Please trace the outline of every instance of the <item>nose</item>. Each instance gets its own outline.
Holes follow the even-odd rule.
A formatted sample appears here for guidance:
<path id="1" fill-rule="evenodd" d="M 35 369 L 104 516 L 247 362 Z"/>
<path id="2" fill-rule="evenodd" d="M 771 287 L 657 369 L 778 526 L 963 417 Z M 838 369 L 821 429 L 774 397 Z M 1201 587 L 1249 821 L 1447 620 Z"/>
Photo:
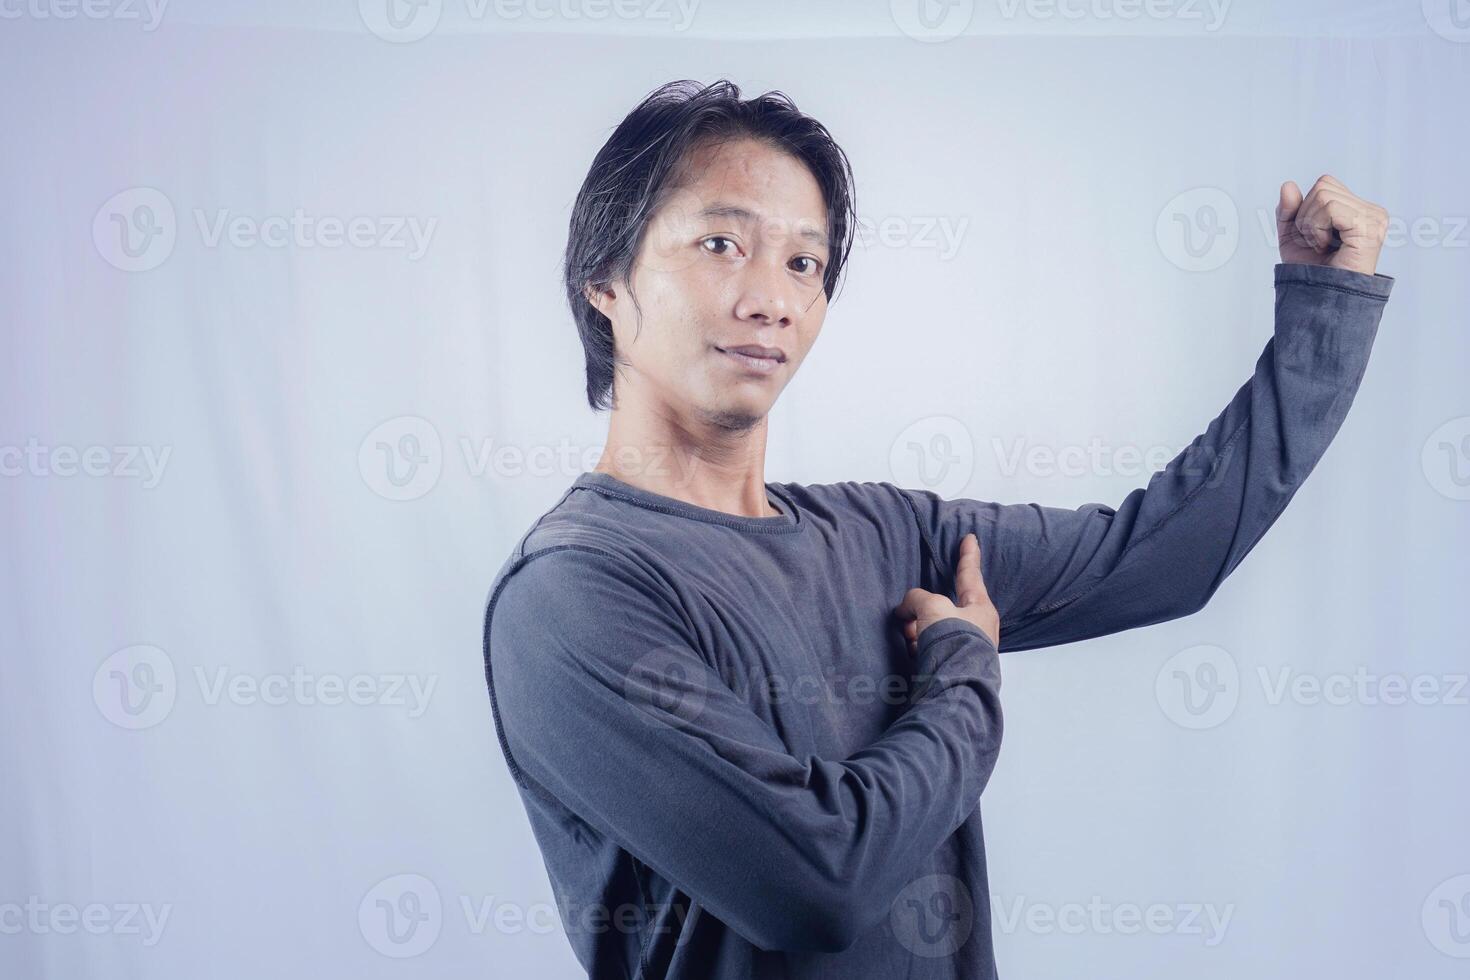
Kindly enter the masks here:
<path id="1" fill-rule="evenodd" d="M 753 321 L 765 325 L 774 324 L 781 327 L 791 326 L 792 320 L 790 316 L 783 314 L 770 313 L 754 308 L 762 305 L 752 300 L 748 305 L 753 309 L 749 313 L 738 313 L 740 319 Z"/>
<path id="2" fill-rule="evenodd" d="M 790 274 L 783 271 L 772 272 L 759 269 L 748 269 L 735 312 L 738 319 L 751 321 L 764 325 L 791 326 L 802 310 L 796 288 L 790 279 Z"/>

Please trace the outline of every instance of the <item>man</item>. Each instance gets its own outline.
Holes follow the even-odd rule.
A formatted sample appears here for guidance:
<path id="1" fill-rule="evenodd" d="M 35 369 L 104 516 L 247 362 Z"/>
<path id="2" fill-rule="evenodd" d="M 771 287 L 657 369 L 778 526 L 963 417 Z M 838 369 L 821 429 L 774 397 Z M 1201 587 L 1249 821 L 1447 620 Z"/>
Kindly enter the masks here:
<path id="1" fill-rule="evenodd" d="M 1200 609 L 1282 511 L 1337 431 L 1357 389 L 1393 278 L 1374 273 L 1387 215 L 1325 175 L 1304 196 L 1292 181 L 1280 188 L 1275 333 L 1243 387 L 1199 438 L 1115 509 L 1093 503 L 1075 510 L 955 499 L 875 481 L 809 485 L 765 482 L 766 414 L 815 344 L 854 230 L 850 168 L 827 132 L 777 93 L 742 102 L 735 85 L 680 83 L 657 90 L 623 121 L 597 156 L 573 209 L 565 281 L 584 344 L 589 404 L 612 408 L 605 454 L 528 530 L 496 577 L 486 608 L 484 659 L 500 746 L 529 814 L 575 953 L 591 977 L 988 978 L 995 975 L 979 798 L 997 758 L 1002 731 L 998 653 L 1076 641 L 1184 616 Z"/>

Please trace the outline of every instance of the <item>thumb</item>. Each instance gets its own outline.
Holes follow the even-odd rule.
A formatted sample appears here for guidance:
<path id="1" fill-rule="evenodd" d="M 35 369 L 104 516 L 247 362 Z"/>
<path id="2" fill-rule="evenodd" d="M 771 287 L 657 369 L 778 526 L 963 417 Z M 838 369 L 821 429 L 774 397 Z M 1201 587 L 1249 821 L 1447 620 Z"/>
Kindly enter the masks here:
<path id="1" fill-rule="evenodd" d="M 1303 200 L 1303 195 L 1296 182 L 1288 180 L 1281 185 L 1279 200 L 1276 210 L 1276 219 L 1278 234 L 1278 243 L 1294 236 L 1294 220 Z"/>
<path id="2" fill-rule="evenodd" d="M 956 567 L 955 588 L 957 604 L 963 606 L 990 602 L 983 578 L 981 563 L 981 551 L 977 536 L 973 532 L 966 534 L 961 541 L 959 558 Z"/>

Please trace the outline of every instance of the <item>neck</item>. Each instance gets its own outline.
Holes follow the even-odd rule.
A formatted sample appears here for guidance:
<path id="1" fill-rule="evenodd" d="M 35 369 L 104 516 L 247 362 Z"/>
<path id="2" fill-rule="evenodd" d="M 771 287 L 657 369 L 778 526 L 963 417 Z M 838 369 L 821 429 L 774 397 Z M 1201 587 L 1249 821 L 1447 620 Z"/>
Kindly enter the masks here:
<path id="1" fill-rule="evenodd" d="M 612 410 L 604 452 L 594 468 L 644 490 L 736 516 L 765 517 L 781 513 L 769 504 L 763 475 L 768 419 L 684 414 L 665 404 L 646 401 L 629 392 L 619 392 L 618 405 Z"/>

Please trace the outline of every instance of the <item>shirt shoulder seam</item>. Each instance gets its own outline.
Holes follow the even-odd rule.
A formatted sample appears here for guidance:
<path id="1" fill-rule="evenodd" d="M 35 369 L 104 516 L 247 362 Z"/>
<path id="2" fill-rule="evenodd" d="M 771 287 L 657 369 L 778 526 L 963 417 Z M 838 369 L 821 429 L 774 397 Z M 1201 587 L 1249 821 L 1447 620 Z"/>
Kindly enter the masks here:
<path id="1" fill-rule="evenodd" d="M 523 786 L 525 778 L 509 749 L 505 736 L 494 685 L 490 641 L 494 610 L 505 587 L 518 571 L 536 558 L 563 551 L 571 550 L 594 554 L 616 561 L 617 556 L 605 550 L 581 544 L 560 544 L 533 551 L 529 555 L 519 554 L 498 581 L 488 601 L 483 625 L 482 650 L 486 684 L 491 704 L 493 721 L 498 742 L 513 779 Z"/>

